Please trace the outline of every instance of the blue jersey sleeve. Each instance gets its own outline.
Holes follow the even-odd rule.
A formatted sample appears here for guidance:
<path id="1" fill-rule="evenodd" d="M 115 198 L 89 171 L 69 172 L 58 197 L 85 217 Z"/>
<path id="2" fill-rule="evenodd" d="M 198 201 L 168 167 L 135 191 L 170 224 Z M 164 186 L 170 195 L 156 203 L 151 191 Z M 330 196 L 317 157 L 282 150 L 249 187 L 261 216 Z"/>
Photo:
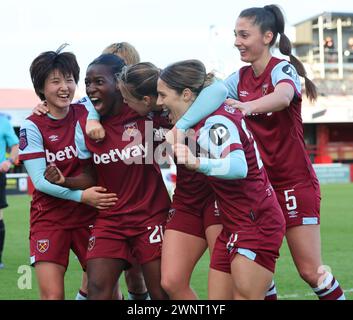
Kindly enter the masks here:
<path id="1" fill-rule="evenodd" d="M 224 179 L 240 179 L 246 177 L 248 168 L 238 129 L 234 122 L 222 115 L 216 115 L 208 118 L 203 126 L 200 130 L 200 134 L 198 140 L 201 150 L 207 151 L 207 156 L 201 155 L 200 158 L 200 166 L 198 170 L 206 175 L 213 176 Z"/>
<path id="2" fill-rule="evenodd" d="M 293 65 L 292 65 L 287 61 L 282 61 L 275 66 L 272 71 L 271 74 L 272 83 L 274 87 L 279 83 L 284 81 L 288 82 L 289 81 L 292 85 L 294 89 L 297 96 L 302 94 L 301 93 L 301 82 L 296 70 Z"/>
<path id="3" fill-rule="evenodd" d="M 204 157 L 199 157 L 200 163 L 200 167 L 196 170 L 208 176 L 212 176 L 223 179 L 244 179 L 247 175 L 248 168 L 244 152 L 238 149 L 231 152 L 225 157 L 220 159 L 212 159 Z"/>
<path id="4" fill-rule="evenodd" d="M 229 94 L 228 93 L 229 98 L 236 99 L 234 100 L 239 100 L 238 98 L 238 94 L 237 90 L 239 82 L 239 72 L 236 72 L 232 74 L 225 80 L 225 84 L 228 90 Z"/>
<path id="5" fill-rule="evenodd" d="M 76 103 L 79 103 L 85 105 L 85 106 L 88 111 L 88 115 L 87 120 L 100 120 L 100 116 L 98 112 L 95 109 L 92 103 L 88 97 L 87 96 L 81 99 Z"/>
<path id="6" fill-rule="evenodd" d="M 219 108 L 219 106 L 227 99 L 228 91 L 222 80 L 217 80 L 213 83 L 202 90 L 196 99 L 184 115 L 180 118 L 176 124 L 177 129 L 186 130 L 193 126 L 205 117 L 213 112 Z"/>
<path id="7" fill-rule="evenodd" d="M 210 117 L 205 121 L 204 125 L 200 128 L 199 133 L 198 142 L 202 150 L 207 150 L 211 158 L 221 158 L 223 154 L 227 153 L 233 145 L 241 145 L 240 137 L 239 132 L 237 127 L 231 120 L 224 116 L 220 115 L 216 115 L 211 117 Z"/>
<path id="8" fill-rule="evenodd" d="M 27 119 L 25 119 L 20 129 L 20 136 L 22 140 L 22 143 L 20 144 L 19 151 L 19 155 L 33 154 L 37 154 L 41 156 L 44 155 L 45 152 L 43 144 L 43 139 L 39 129 L 38 128 L 36 124 L 31 121 Z"/>
<path id="9" fill-rule="evenodd" d="M 83 132 L 79 122 L 76 123 L 75 134 L 75 142 L 78 154 L 78 158 L 81 159 L 88 159 L 92 157 L 91 153 L 87 148 L 85 141 Z"/>
<path id="10" fill-rule="evenodd" d="M 35 158 L 37 159 L 25 160 L 24 163 L 25 167 L 36 189 L 42 192 L 58 198 L 75 201 L 77 202 L 81 202 L 82 190 L 73 190 L 53 184 L 45 179 L 44 174 L 46 167 L 46 163 L 45 158 Z"/>

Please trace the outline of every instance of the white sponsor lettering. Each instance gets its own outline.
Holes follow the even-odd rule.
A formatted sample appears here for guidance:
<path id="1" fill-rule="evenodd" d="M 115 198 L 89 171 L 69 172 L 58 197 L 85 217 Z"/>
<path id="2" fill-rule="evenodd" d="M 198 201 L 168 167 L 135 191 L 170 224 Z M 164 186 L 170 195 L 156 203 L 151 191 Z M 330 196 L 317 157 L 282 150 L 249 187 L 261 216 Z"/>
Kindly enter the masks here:
<path id="1" fill-rule="evenodd" d="M 63 161 L 67 159 L 69 159 L 76 158 L 78 155 L 77 150 L 72 146 L 66 146 L 64 150 L 60 150 L 55 153 L 51 152 L 47 149 L 45 150 L 46 156 L 47 163 L 48 162 Z"/>
<path id="2" fill-rule="evenodd" d="M 140 157 L 145 158 L 146 154 L 146 151 L 148 147 L 146 143 L 146 147 L 142 144 L 137 144 L 139 145 L 128 146 L 121 150 L 117 149 L 112 149 L 108 151 L 110 152 L 99 154 L 94 153 L 93 155 L 93 159 L 95 164 L 108 164 L 111 162 L 126 161 L 132 158 Z"/>

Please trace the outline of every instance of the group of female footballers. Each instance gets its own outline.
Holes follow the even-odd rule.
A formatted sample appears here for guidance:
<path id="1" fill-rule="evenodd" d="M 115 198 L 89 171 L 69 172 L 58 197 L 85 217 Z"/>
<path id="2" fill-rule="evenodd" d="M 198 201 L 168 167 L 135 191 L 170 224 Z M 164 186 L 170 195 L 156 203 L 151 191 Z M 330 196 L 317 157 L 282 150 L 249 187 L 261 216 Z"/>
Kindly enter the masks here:
<path id="1" fill-rule="evenodd" d="M 35 91 L 43 102 L 25 122 L 20 129 L 20 156 L 36 188 L 31 205 L 30 238 L 31 263 L 35 268 L 42 299 L 64 299 L 64 278 L 71 248 L 76 254 L 84 271 L 78 299 L 122 299 L 118 280 L 124 270 L 130 299 L 197 299 L 197 295 L 189 285 L 193 269 L 208 247 L 211 256 L 208 280 L 208 299 L 277 299 L 273 278 L 281 244 L 285 235 L 298 273 L 310 286 L 320 299 L 344 299 L 344 292 L 331 273 L 322 270 L 320 239 L 320 191 L 318 181 L 305 149 L 301 116 L 301 85 L 298 75 L 304 77 L 306 94 L 313 101 L 317 96 L 314 84 L 307 78 L 303 65 L 292 55 L 290 42 L 284 33 L 284 16 L 276 4 L 260 8 L 250 8 L 242 11 L 235 23 L 235 46 L 240 52 L 241 60 L 249 64 L 222 81 L 215 79 L 199 60 L 187 60 L 174 63 L 161 70 L 151 63 L 140 63 L 137 51 L 127 43 L 118 43 L 110 46 L 87 66 L 85 81 L 87 96 L 76 103 L 72 103 L 79 78 L 79 68 L 74 54 L 59 50 L 41 53 L 32 63 L 30 71 Z M 163 181 L 159 165 L 173 160 L 177 168 L 176 188 L 171 201 Z M 280 53 L 289 56 L 289 61 L 272 57 L 271 50 L 278 36 Z"/>

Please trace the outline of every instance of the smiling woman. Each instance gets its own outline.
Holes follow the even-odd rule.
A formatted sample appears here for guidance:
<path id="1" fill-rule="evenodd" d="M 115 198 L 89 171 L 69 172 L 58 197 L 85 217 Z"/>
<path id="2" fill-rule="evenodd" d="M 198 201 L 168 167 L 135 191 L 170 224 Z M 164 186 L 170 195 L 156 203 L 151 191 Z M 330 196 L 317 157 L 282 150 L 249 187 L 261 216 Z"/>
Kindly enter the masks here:
<path id="1" fill-rule="evenodd" d="M 63 181 L 66 187 L 80 187 L 80 182 L 85 175 L 90 176 L 93 172 L 97 172 L 98 184 L 111 191 L 116 191 L 119 201 L 111 208 L 101 208 L 95 221 L 90 238 L 90 245 L 87 253 L 88 299 L 112 299 L 112 293 L 122 271 L 135 261 L 142 266 L 143 273 L 148 291 L 152 299 L 168 299 L 160 284 L 160 264 L 161 246 L 163 239 L 162 234 L 170 204 L 170 200 L 159 169 L 155 162 L 147 163 L 145 135 L 147 118 L 137 114 L 126 105 L 117 86 L 115 74 L 120 73 L 125 64 L 121 58 L 111 54 L 103 54 L 97 58 L 88 66 L 85 80 L 87 96 L 92 102 L 96 111 L 102 116 L 102 124 L 106 134 L 105 139 L 99 143 L 88 138 L 82 129 L 86 127 L 87 115 L 81 118 L 76 125 L 75 140 L 78 152 L 78 156 L 82 161 L 84 171 L 81 175 L 69 178 L 59 177 L 58 182 Z"/>
<path id="2" fill-rule="evenodd" d="M 173 149 L 178 164 L 183 164 L 189 169 L 202 173 L 205 177 L 205 182 L 211 186 L 220 212 L 220 218 L 223 228 L 215 242 L 211 258 L 209 277 L 209 299 L 229 299 L 233 290 L 235 299 L 264 299 L 270 285 L 284 234 L 284 219 L 269 181 L 261 160 L 258 156 L 257 146 L 246 126 L 241 112 L 223 103 L 215 112 L 201 120 L 193 127 L 195 134 L 190 136 L 187 144 L 181 143 L 174 143 Z M 198 60 L 187 60 L 175 63 L 162 70 L 157 86 L 159 97 L 158 103 L 163 103 L 173 113 L 177 120 L 191 107 L 192 103 L 210 77 L 206 72 L 204 65 Z M 197 198 L 202 190 L 194 188 L 193 196 Z M 197 145 L 202 152 L 190 149 L 188 145 Z M 190 144 L 191 138 L 194 143 Z"/>
<path id="3" fill-rule="evenodd" d="M 251 132 L 258 147 L 258 154 L 262 159 L 286 221 L 286 237 L 295 264 L 301 277 L 313 290 L 319 299 L 332 300 L 346 298 L 338 282 L 331 273 L 322 271 L 320 227 L 320 186 L 313 167 L 307 154 L 303 137 L 303 125 L 301 116 L 302 98 L 300 76 L 304 78 L 306 92 L 309 100 L 315 100 L 317 96 L 316 86 L 306 76 L 304 65 L 292 53 L 292 45 L 285 33 L 285 21 L 283 11 L 276 5 L 267 5 L 263 7 L 255 7 L 244 9 L 236 20 L 234 32 L 235 36 L 234 46 L 239 50 L 242 62 L 250 63 L 230 75 L 226 81 L 230 99 L 226 101 L 229 105 L 227 109 L 241 110 L 245 116 L 244 123 Z M 203 114 L 211 104 L 205 104 L 203 109 L 192 117 L 186 112 L 183 118 L 192 119 L 188 124 L 177 122 L 176 127 L 184 130 L 202 120 Z M 279 51 L 288 57 L 290 61 L 272 56 L 271 50 L 279 36 Z M 276 293 L 274 282 L 266 295 L 270 299 L 276 299 Z M 219 106 L 215 104 L 207 112 L 215 112 Z"/>
<path id="4" fill-rule="evenodd" d="M 49 75 L 45 82 L 43 92 L 46 98 L 46 105 L 48 108 L 51 115 L 56 118 L 61 118 L 65 117 L 68 112 L 70 104 L 74 96 L 75 91 L 76 87 L 76 83 L 72 75 L 64 75 L 58 70 L 53 70 Z"/>
<path id="5" fill-rule="evenodd" d="M 117 88 L 115 74 L 120 72 L 125 64 L 123 60 L 112 54 L 104 54 L 93 61 L 88 67 L 85 78 L 86 92 L 89 98 L 94 106 L 96 111 L 102 116 L 113 115 L 118 114 L 123 104 L 123 99 L 121 93 Z"/>
<path id="6" fill-rule="evenodd" d="M 36 92 L 39 97 L 47 102 L 49 113 L 43 116 L 32 115 L 25 120 L 20 129 L 20 156 L 35 187 L 31 204 L 30 221 L 30 245 L 31 263 L 35 268 L 40 291 L 41 299 L 64 299 L 64 278 L 69 258 L 70 248 L 74 251 L 80 262 L 84 271 L 86 267 L 86 249 L 88 245 L 89 231 L 89 226 L 93 223 L 96 213 L 93 207 L 89 207 L 84 204 L 100 207 L 102 198 L 109 199 L 114 203 L 115 195 L 99 193 L 103 188 L 96 187 L 90 188 L 95 183 L 93 175 L 86 183 L 83 189 L 88 188 L 87 190 L 72 190 L 47 182 L 46 165 L 54 166 L 66 175 L 78 175 L 81 171 L 74 142 L 75 124 L 85 111 L 84 106 L 77 104 L 71 104 L 79 77 L 79 68 L 74 53 L 62 52 L 63 46 L 56 51 L 49 51 L 41 53 L 32 63 L 30 68 L 31 78 Z"/>
<path id="7" fill-rule="evenodd" d="M 72 53 L 66 52 L 59 54 L 65 47 L 67 45 L 63 45 L 55 52 L 53 51 L 39 56 L 34 60 L 30 68 L 31 77 L 35 91 L 42 101 L 46 101 L 47 106 L 51 115 L 57 118 L 64 118 L 68 112 L 70 104 L 74 96 L 77 84 L 79 80 L 79 75 L 80 69 L 75 57 Z"/>

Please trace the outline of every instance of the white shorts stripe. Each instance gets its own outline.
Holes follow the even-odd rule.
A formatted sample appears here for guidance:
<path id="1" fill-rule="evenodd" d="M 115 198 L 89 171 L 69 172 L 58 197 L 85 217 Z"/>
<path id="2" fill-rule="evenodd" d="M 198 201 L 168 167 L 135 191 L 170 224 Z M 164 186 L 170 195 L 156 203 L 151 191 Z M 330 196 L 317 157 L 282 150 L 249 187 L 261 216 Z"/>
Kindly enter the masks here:
<path id="1" fill-rule="evenodd" d="M 253 261 L 254 261 L 256 257 L 256 253 L 248 249 L 240 248 L 238 248 L 237 252 L 242 255 Z"/>
<path id="2" fill-rule="evenodd" d="M 316 216 L 315 218 L 313 217 L 311 218 L 303 218 L 302 223 L 304 225 L 314 225 L 318 224 L 318 219 Z"/>

